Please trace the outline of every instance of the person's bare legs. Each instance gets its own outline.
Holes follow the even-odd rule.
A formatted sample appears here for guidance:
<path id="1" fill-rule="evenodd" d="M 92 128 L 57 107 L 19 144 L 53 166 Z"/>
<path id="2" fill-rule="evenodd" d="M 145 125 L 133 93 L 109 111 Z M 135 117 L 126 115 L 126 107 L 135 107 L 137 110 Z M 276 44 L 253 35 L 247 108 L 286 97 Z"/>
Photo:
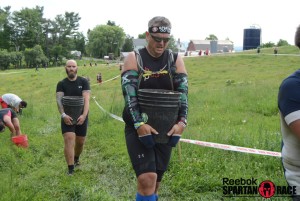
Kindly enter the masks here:
<path id="1" fill-rule="evenodd" d="M 85 141 L 85 136 L 76 136 L 75 145 L 75 151 L 74 149 L 75 154 L 74 156 L 79 158 L 79 157 L 81 154 L 82 153 Z"/>
<path id="2" fill-rule="evenodd" d="M 156 175 L 156 173 L 149 172 L 151 173 L 144 173 L 138 176 L 138 182 L 137 186 L 139 194 L 144 195 L 151 195 L 155 192 L 156 188 L 157 173 Z"/>
<path id="3" fill-rule="evenodd" d="M 155 194 L 158 195 L 159 185 L 160 187 L 160 182 L 156 182 Z"/>
<path id="4" fill-rule="evenodd" d="M 63 134 L 64 140 L 64 153 L 66 162 L 69 168 L 69 174 L 70 172 L 70 166 L 72 166 L 73 164 L 73 168 L 74 170 L 74 154 L 75 140 L 76 136 L 75 133 L 71 132 L 67 132 Z"/>

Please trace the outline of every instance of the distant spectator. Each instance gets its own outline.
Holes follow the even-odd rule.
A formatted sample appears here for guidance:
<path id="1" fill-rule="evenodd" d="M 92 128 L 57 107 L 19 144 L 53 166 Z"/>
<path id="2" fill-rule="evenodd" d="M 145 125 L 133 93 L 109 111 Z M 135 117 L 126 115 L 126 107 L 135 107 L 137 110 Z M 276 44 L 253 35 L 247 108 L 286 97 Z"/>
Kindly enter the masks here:
<path id="1" fill-rule="evenodd" d="M 208 47 L 205 52 L 205 55 L 208 55 L 209 53 Z"/>
<path id="2" fill-rule="evenodd" d="M 276 46 L 274 49 L 274 53 L 276 57 L 277 56 L 278 50 Z"/>
<path id="3" fill-rule="evenodd" d="M 260 47 L 257 47 L 257 52 L 259 55 L 260 51 Z"/>
<path id="4" fill-rule="evenodd" d="M 202 54 L 202 50 L 199 51 L 199 56 L 203 55 Z"/>
<path id="5" fill-rule="evenodd" d="M 101 73 L 98 73 L 97 76 L 97 83 L 102 83 L 102 77 Z"/>

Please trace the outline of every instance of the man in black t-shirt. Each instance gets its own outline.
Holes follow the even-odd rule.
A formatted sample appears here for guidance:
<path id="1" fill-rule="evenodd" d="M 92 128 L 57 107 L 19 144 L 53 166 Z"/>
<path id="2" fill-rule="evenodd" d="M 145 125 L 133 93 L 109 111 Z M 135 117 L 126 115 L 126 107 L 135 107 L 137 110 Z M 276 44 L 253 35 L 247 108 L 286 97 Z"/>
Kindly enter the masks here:
<path id="1" fill-rule="evenodd" d="M 61 115 L 61 126 L 62 132 L 64 139 L 64 153 L 65 157 L 68 167 L 68 175 L 72 175 L 74 171 L 74 167 L 79 165 L 79 157 L 83 150 L 85 139 L 87 133 L 88 119 L 89 106 L 90 92 L 90 86 L 88 80 L 80 76 L 77 76 L 77 72 L 78 68 L 75 60 L 68 60 L 66 63 L 65 69 L 68 77 L 58 82 L 56 90 L 56 99 L 59 111 Z M 64 107 L 62 102 L 63 96 L 76 96 L 83 97 L 83 110 L 78 118 L 74 119 L 71 114 L 65 113 Z"/>
<path id="2" fill-rule="evenodd" d="M 137 186 L 136 201 L 154 201 L 158 200 L 158 192 L 164 173 L 167 169 L 171 158 L 172 148 L 176 146 L 187 124 L 188 106 L 188 77 L 184 62 L 181 56 L 173 53 L 167 49 L 171 36 L 171 22 L 166 17 L 160 16 L 155 16 L 148 23 L 148 30 L 146 33 L 147 47 L 143 48 L 138 51 L 129 53 L 125 59 L 121 72 L 121 82 L 125 105 L 123 112 L 123 117 L 125 124 L 125 135 L 127 150 L 134 170 L 137 178 Z M 144 118 L 140 105 L 140 101 L 138 97 L 138 89 L 155 89 L 176 91 L 181 93 L 180 100 L 180 107 L 178 113 L 176 122 L 171 127 L 167 134 L 170 139 L 168 143 L 155 142 L 155 135 L 159 134 L 159 128 L 148 122 L 148 118 Z M 173 109 L 167 108 L 166 112 Z M 167 125 L 167 120 L 162 122 Z"/>

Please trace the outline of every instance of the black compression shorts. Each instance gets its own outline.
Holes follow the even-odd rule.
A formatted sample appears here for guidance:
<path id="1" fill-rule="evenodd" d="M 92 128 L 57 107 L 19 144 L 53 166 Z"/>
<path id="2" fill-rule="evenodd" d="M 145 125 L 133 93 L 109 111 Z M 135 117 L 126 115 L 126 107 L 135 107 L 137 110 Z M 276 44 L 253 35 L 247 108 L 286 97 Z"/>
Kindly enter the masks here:
<path id="1" fill-rule="evenodd" d="M 143 173 L 153 172 L 157 173 L 157 182 L 160 182 L 162 178 L 164 172 L 166 171 L 171 157 L 172 147 L 166 144 L 156 144 L 154 148 L 149 149 L 144 146 L 138 138 L 138 134 L 134 128 L 126 125 L 125 128 L 125 135 L 128 154 L 129 154 L 133 168 L 135 171 L 137 177 Z"/>
<path id="2" fill-rule="evenodd" d="M 66 133 L 67 132 L 73 132 L 77 135 L 75 136 L 82 136 L 82 137 L 86 136 L 87 132 L 88 120 L 88 115 L 87 117 L 83 124 L 81 125 L 66 125 L 63 120 L 62 118 L 61 122 L 61 126 L 62 134 Z"/>

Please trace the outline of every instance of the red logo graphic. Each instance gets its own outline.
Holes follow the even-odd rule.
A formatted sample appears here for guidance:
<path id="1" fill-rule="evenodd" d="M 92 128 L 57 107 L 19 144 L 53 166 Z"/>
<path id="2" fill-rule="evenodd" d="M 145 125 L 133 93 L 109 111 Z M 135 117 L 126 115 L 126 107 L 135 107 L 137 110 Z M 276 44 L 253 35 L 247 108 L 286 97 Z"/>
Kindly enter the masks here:
<path id="1" fill-rule="evenodd" d="M 275 184 L 272 182 L 268 180 L 261 182 L 259 186 L 259 189 L 258 189 L 261 196 L 265 198 L 271 198 L 275 193 Z"/>

